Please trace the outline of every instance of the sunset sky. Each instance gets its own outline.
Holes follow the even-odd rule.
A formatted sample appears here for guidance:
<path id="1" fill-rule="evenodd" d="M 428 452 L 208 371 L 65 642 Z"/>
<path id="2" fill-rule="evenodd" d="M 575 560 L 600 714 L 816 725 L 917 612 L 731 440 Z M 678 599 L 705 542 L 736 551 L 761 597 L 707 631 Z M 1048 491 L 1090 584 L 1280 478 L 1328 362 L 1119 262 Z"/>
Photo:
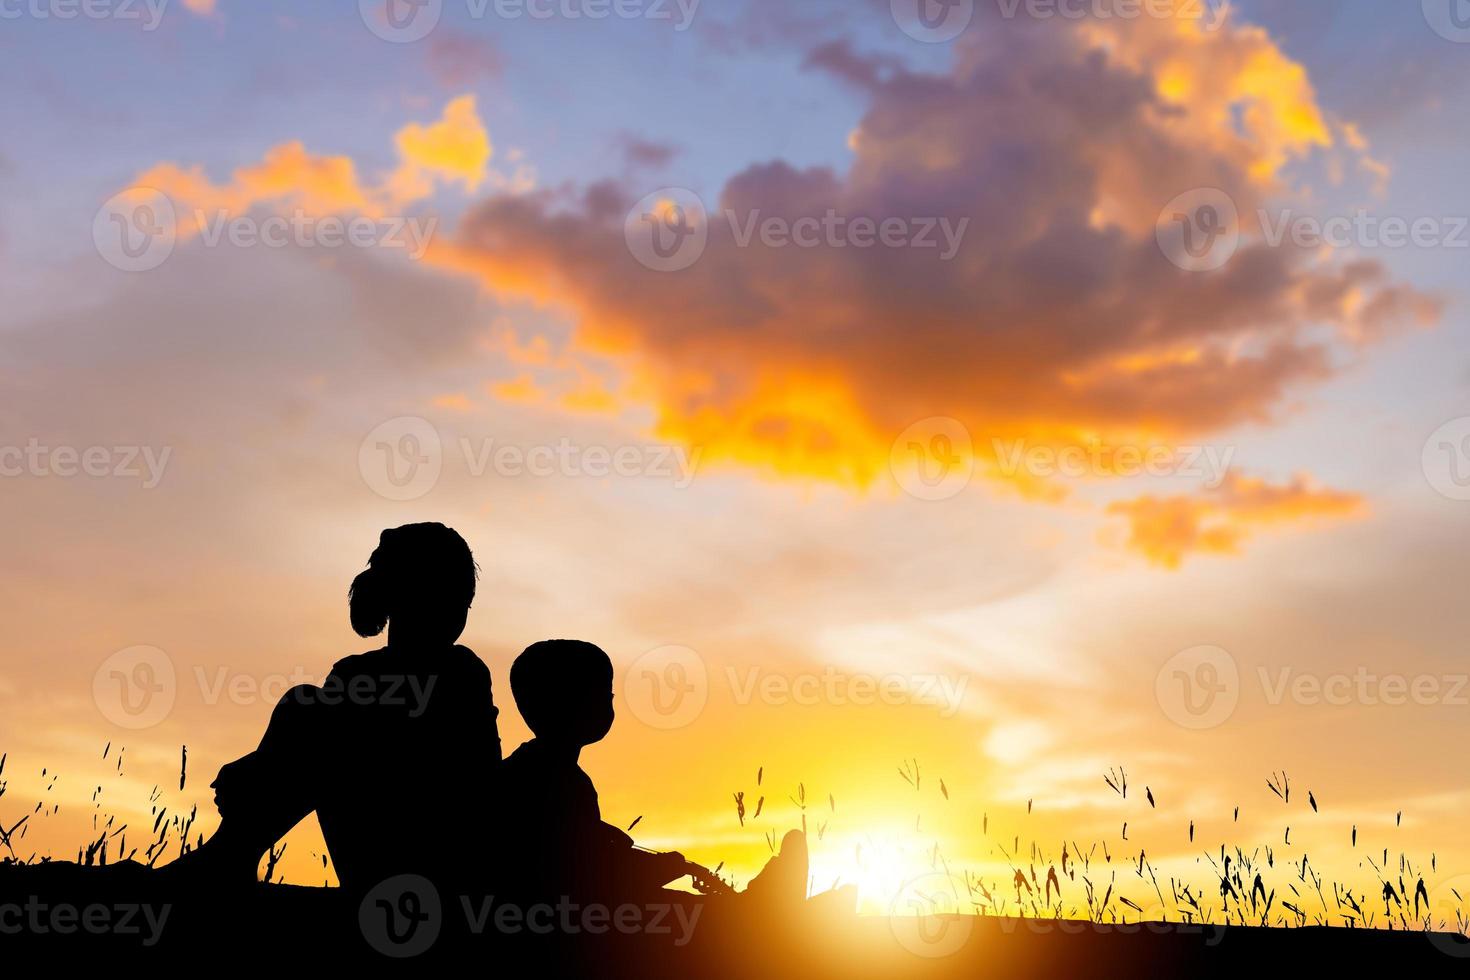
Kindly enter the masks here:
<path id="1" fill-rule="evenodd" d="M 619 723 L 582 757 L 610 822 L 746 879 L 806 806 L 816 886 L 859 881 L 872 909 L 933 858 L 980 869 L 1014 843 L 1106 842 L 1125 878 L 1138 850 L 1206 881 L 1203 854 L 1240 843 L 1372 884 L 1364 856 L 1408 852 L 1435 884 L 1468 874 L 1469 608 L 1460 571 L 1470 545 L 1470 366 L 1464 284 L 1470 253 L 1470 39 L 1435 1 L 1278 0 L 1052 3 L 963 0 L 937 33 L 903 14 L 913 3 L 628 0 L 608 17 L 593 3 L 434 2 L 406 29 L 372 1 L 162 0 L 68 20 L 47 0 L 0 1 L 0 521 L 1 829 L 32 813 L 16 853 L 73 857 L 103 812 L 147 835 L 151 799 L 215 825 L 207 784 L 220 765 L 252 749 L 279 691 L 373 645 L 350 631 L 345 592 L 385 527 L 437 519 L 465 534 L 483 573 L 465 640 L 492 668 L 507 750 L 526 737 L 506 682 L 510 660 L 529 642 L 558 635 L 597 641 L 619 666 Z M 321 883 L 320 836 L 311 820 L 291 836 L 287 880 Z M 112 684 L 143 663 L 165 689 L 144 716 L 129 715 Z M 680 226 L 697 247 L 670 260 L 646 236 Z M 1189 251 L 1212 215 L 1232 233 L 1211 252 Z M 1102 778 L 1120 765 L 1129 775 L 1125 801 Z M 1292 779 L 1289 805 L 1266 787 L 1281 770 Z M 780 236 L 802 217 L 813 238 Z"/>

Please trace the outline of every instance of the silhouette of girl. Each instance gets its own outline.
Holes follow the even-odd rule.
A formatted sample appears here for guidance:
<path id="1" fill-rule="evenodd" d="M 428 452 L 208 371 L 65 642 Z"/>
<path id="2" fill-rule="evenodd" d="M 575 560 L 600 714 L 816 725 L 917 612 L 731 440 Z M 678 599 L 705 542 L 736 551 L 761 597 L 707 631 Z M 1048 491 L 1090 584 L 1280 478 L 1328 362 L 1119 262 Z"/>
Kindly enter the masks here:
<path id="1" fill-rule="evenodd" d="M 465 867 L 473 826 L 484 823 L 484 789 L 502 757 L 488 668 L 471 650 L 457 644 L 475 593 L 477 568 L 467 543 L 453 530 L 437 522 L 385 530 L 366 570 L 354 580 L 349 595 L 352 626 L 364 638 L 388 631 L 386 647 L 340 660 L 321 686 L 301 685 L 280 698 L 257 751 L 223 767 L 213 785 L 222 822 L 212 839 L 170 867 L 215 881 L 253 881 L 262 856 L 300 820 L 315 810 L 340 881 L 347 888 L 368 888 L 396 874 L 415 873 L 442 881 Z"/>

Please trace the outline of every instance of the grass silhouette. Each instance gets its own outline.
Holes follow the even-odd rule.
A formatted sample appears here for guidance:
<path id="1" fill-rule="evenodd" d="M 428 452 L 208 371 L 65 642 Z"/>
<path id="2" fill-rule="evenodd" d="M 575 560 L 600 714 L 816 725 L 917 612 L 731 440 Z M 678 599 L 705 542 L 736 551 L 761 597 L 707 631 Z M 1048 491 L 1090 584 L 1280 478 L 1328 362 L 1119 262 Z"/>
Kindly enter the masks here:
<path id="1" fill-rule="evenodd" d="M 952 865 L 937 842 L 927 853 L 926 889 L 915 889 L 891 909 L 898 916 L 969 916 L 1011 924 L 1008 928 L 1075 922 L 1096 927 L 1154 924 L 1258 930 L 1361 931 L 1470 936 L 1470 897 L 1448 884 L 1430 899 L 1439 869 L 1436 854 L 1423 859 L 1382 846 L 1360 847 L 1358 823 L 1341 827 L 1357 861 L 1355 869 L 1325 869 L 1291 843 L 1291 823 L 1324 820 L 1315 792 L 1296 793 L 1287 772 L 1264 779 L 1269 800 L 1282 811 L 1279 843 L 1197 845 L 1196 815 L 1182 814 L 1178 824 L 1194 850 L 1198 873 L 1165 872 L 1151 857 L 1146 841 L 1129 839 L 1126 821 L 1117 840 L 1026 840 L 1017 832 L 1003 838 L 988 811 L 974 829 L 995 855 L 983 870 Z M 157 785 L 149 792 L 149 820 L 132 826 L 106 810 L 102 784 L 93 793 L 92 836 L 76 847 L 75 868 L 100 870 L 123 865 L 156 868 L 202 844 L 198 805 L 173 806 Z M 43 799 L 56 783 L 56 773 L 42 770 L 43 796 L 28 813 L 5 813 L 18 802 L 6 793 L 6 755 L 0 755 L 0 901 L 4 901 L 17 874 L 72 861 L 28 849 L 25 842 L 33 822 L 56 814 L 61 806 Z M 1099 791 L 1143 815 L 1168 814 L 1170 801 L 1146 785 L 1140 798 L 1122 766 L 1101 774 Z M 810 833 L 819 842 L 839 815 L 833 794 L 813 804 L 803 783 L 785 795 L 806 830 L 809 810 L 815 810 Z M 745 792 L 735 792 L 732 823 L 763 836 L 773 850 L 781 833 L 760 827 L 766 796 L 747 811 Z M 897 769 L 906 789 L 918 792 L 925 786 L 947 805 L 951 789 L 940 779 L 926 779 L 918 760 L 905 760 Z M 279 886 L 284 843 L 264 858 L 262 881 Z M 123 749 L 107 744 L 102 753 L 123 780 Z M 184 792 L 188 778 L 188 752 L 181 746 L 178 791 Z M 763 766 L 756 775 L 757 793 L 769 792 Z M 1240 805 L 1227 813 L 1231 825 L 1239 826 Z M 1029 800 L 1020 819 L 1031 817 L 1036 801 Z M 330 866 L 325 854 L 319 856 L 324 877 Z M 766 810 L 765 823 L 784 820 Z"/>

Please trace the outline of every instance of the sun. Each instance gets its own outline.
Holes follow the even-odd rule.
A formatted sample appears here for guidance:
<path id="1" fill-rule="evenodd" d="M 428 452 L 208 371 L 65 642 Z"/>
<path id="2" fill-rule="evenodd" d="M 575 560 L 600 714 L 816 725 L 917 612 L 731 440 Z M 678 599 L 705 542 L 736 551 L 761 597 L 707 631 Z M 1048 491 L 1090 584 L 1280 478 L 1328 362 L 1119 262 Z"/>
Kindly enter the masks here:
<path id="1" fill-rule="evenodd" d="M 812 886 L 816 892 L 832 887 L 856 886 L 858 890 L 858 911 L 866 915 L 914 915 L 955 911 L 961 904 L 960 893 L 965 888 L 960 873 L 950 874 L 942 864 L 935 866 L 932 845 L 926 847 L 891 836 L 875 834 L 854 835 L 840 847 L 830 849 L 825 859 L 813 859 Z"/>

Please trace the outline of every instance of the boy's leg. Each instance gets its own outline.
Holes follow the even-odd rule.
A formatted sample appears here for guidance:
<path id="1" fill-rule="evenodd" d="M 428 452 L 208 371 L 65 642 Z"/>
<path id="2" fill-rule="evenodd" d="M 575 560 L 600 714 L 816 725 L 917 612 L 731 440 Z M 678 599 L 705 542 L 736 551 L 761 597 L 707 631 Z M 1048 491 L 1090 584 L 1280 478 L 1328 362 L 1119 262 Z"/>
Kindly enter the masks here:
<path id="1" fill-rule="evenodd" d="M 749 884 L 744 893 L 764 902 L 797 903 L 805 900 L 808 884 L 809 858 L 805 834 L 798 830 L 791 830 L 784 836 L 779 852 Z"/>

